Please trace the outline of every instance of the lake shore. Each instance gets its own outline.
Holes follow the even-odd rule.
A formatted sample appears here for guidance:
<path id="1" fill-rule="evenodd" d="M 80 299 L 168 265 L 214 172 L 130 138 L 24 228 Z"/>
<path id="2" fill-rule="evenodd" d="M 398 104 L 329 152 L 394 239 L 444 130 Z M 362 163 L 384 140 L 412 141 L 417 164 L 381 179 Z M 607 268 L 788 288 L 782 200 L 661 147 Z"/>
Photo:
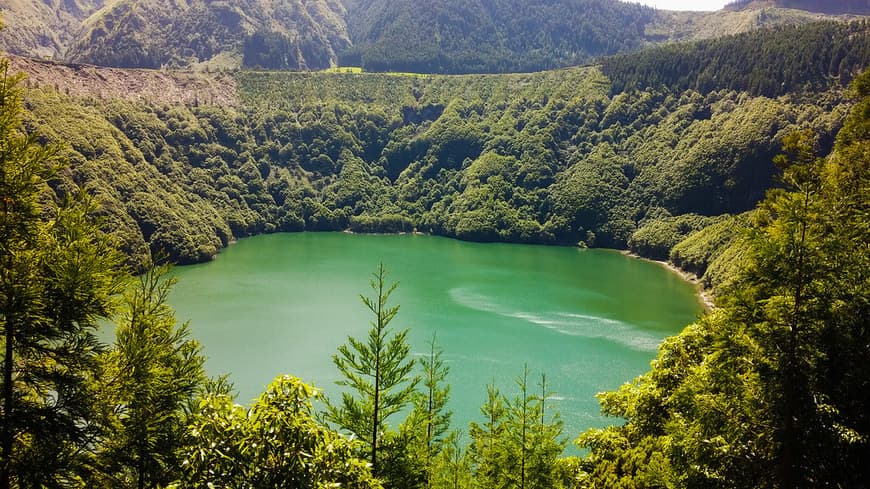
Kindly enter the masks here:
<path id="1" fill-rule="evenodd" d="M 620 253 L 629 257 L 655 263 L 666 268 L 677 275 L 684 280 L 692 284 L 696 289 L 699 301 L 703 305 L 705 312 L 709 312 L 716 308 L 714 299 L 708 290 L 704 288 L 699 277 L 692 273 L 683 270 L 668 261 L 656 260 L 644 257 L 627 250 L 620 250 Z"/>

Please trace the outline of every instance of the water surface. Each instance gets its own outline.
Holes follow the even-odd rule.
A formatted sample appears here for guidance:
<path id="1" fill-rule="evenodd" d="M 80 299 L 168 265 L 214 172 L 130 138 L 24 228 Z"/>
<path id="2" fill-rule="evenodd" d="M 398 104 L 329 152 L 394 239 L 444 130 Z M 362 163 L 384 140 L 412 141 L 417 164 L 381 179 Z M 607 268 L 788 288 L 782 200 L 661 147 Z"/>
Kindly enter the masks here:
<path id="1" fill-rule="evenodd" d="M 180 321 L 190 320 L 192 335 L 202 343 L 209 374 L 230 373 L 242 403 L 250 403 L 277 374 L 291 373 L 337 397 L 339 391 L 334 383 L 339 377 L 330 357 L 349 335 L 365 338 L 371 317 L 358 298 L 361 293 L 370 295 L 369 278 L 381 260 L 400 284 L 391 301 L 402 308 L 391 326 L 410 329 L 409 338 L 415 356 L 428 352 L 427 342 L 435 331 L 450 369 L 451 399 L 455 427 L 466 429 L 469 420 L 480 420 L 479 408 L 485 397 L 485 384 L 493 382 L 513 398 L 516 378 L 528 363 L 534 384 L 545 371 L 555 406 L 560 409 L 570 440 L 584 429 L 614 422 L 600 416 L 594 393 L 613 389 L 647 370 L 661 340 L 691 322 L 701 309 L 692 286 L 657 264 L 629 258 L 612 251 L 523 245 L 470 243 L 432 236 L 381 236 L 332 233 L 272 234 L 245 239 L 226 249 L 214 262 L 175 269 L 179 282 L 170 299 Z"/>

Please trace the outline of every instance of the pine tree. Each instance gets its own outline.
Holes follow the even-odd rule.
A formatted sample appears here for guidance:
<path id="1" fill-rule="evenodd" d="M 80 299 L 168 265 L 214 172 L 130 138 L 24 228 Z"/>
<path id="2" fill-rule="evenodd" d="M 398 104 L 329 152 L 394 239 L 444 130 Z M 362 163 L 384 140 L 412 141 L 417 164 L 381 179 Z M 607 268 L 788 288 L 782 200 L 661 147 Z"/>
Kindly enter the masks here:
<path id="1" fill-rule="evenodd" d="M 433 467 L 431 472 L 430 487 L 441 489 L 465 489 L 473 486 L 471 467 L 471 462 L 468 455 L 468 449 L 464 447 L 462 442 L 463 434 L 462 430 L 453 431 L 444 439 L 443 448 L 433 459 Z"/>
<path id="2" fill-rule="evenodd" d="M 205 382 L 204 361 L 197 342 L 189 338 L 188 323 L 177 326 L 173 311 L 167 304 L 168 295 L 175 282 L 174 278 L 168 277 L 169 266 L 151 267 L 124 296 L 125 309 L 117 329 L 114 348 L 105 356 L 104 387 L 114 394 L 115 413 L 117 417 L 117 429 L 112 433 L 102 457 L 109 465 L 116 481 L 127 480 L 139 489 L 167 484 L 175 478 L 181 463 L 179 452 L 186 439 L 186 409 Z"/>
<path id="3" fill-rule="evenodd" d="M 421 362 L 423 372 L 422 379 L 424 390 L 415 403 L 414 414 L 421 419 L 421 431 L 424 449 L 426 486 L 430 487 L 432 478 L 434 458 L 438 456 L 445 442 L 445 435 L 449 429 L 452 413 L 446 409 L 449 398 L 450 385 L 444 385 L 449 369 L 441 358 L 443 351 L 436 346 L 436 336 L 434 332 L 430 344 L 430 352 Z"/>
<path id="4" fill-rule="evenodd" d="M 469 454 L 473 467 L 475 487 L 486 488 L 502 486 L 505 482 L 506 476 L 503 462 L 505 455 L 503 440 L 506 430 L 507 407 L 504 398 L 494 384 L 487 384 L 487 399 L 481 407 L 481 414 L 485 417 L 483 426 L 473 421 L 470 425 L 470 433 L 472 440 L 469 450 Z"/>
<path id="5" fill-rule="evenodd" d="M 95 207 L 85 196 L 68 196 L 58 205 L 51 198 L 47 182 L 57 173 L 54 151 L 38 143 L 36 135 L 25 133 L 21 123 L 21 94 L 17 87 L 21 77 L 8 75 L 8 60 L 0 63 L 3 78 L 0 82 L 0 319 L 3 347 L 2 399 L 0 413 L 0 488 L 47 486 L 74 479 L 83 468 L 84 457 L 101 431 L 93 416 L 97 411 L 91 386 L 101 345 L 95 335 L 98 321 L 111 315 L 114 297 L 122 285 L 122 261 L 112 242 L 91 218 Z"/>
<path id="6" fill-rule="evenodd" d="M 389 326 L 399 311 L 399 306 L 389 306 L 387 302 L 399 283 L 387 284 L 387 271 L 382 262 L 371 278 L 370 285 L 376 296 L 370 297 L 361 295 L 362 302 L 373 315 L 367 341 L 364 342 L 349 336 L 347 343 L 339 347 L 339 353 L 333 356 L 333 361 L 344 378 L 338 385 L 350 388 L 352 392 L 343 392 L 340 404 L 327 403 L 327 419 L 355 435 L 368 446 L 373 474 L 380 475 L 378 457 L 383 435 L 389 428 L 386 420 L 403 409 L 412 401 L 420 377 L 412 376 L 414 361 L 409 357 L 410 347 L 406 341 L 408 329 L 393 333 Z"/>

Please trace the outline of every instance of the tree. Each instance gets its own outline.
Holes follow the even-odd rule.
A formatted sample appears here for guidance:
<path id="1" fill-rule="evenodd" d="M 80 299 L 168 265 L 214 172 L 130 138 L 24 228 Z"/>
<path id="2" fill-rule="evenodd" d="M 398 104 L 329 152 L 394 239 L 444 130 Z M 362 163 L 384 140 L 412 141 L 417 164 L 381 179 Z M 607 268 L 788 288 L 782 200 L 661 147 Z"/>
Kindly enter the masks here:
<path id="1" fill-rule="evenodd" d="M 418 398 L 415 404 L 415 411 L 421 415 L 425 429 L 422 433 L 424 437 L 426 476 L 426 483 L 427 487 L 431 486 L 433 467 L 433 460 L 440 452 L 445 442 L 445 435 L 449 429 L 452 412 L 446 409 L 449 398 L 450 385 L 443 385 L 450 370 L 441 357 L 444 351 L 436 346 L 436 332 L 430 342 L 430 351 L 428 356 L 422 359 L 423 381 L 424 392 Z"/>
<path id="2" fill-rule="evenodd" d="M 559 456 L 563 453 L 566 443 L 563 437 L 563 424 L 560 413 L 555 409 L 548 415 L 547 400 L 553 397 L 555 393 L 548 390 L 546 373 L 542 373 L 539 385 L 541 392 L 536 411 L 540 414 L 535 423 L 528 475 L 529 487 L 536 488 L 542 488 L 557 487 L 559 475 Z"/>
<path id="3" fill-rule="evenodd" d="M 469 454 L 474 466 L 474 479 L 480 488 L 499 487 L 533 488 L 538 489 L 554 487 L 558 484 L 557 461 L 565 446 L 565 441 L 561 440 L 562 424 L 557 411 L 547 419 L 546 408 L 546 399 L 554 395 L 547 391 L 546 376 L 542 375 L 540 397 L 534 394 L 528 384 L 528 366 L 524 366 L 523 373 L 514 380 L 520 392 L 513 400 L 508 400 L 492 385 L 488 386 L 487 399 L 480 411 L 488 419 L 483 426 L 471 422 L 472 443 L 469 449 Z"/>
<path id="4" fill-rule="evenodd" d="M 58 172 L 53 149 L 38 144 L 36 135 L 25 133 L 21 123 L 21 94 L 17 87 L 21 76 L 8 76 L 8 60 L 0 62 L 3 77 L 0 81 L 0 320 L 3 348 L 2 401 L 0 415 L 0 488 L 52 485 L 77 478 L 84 462 L 84 456 L 101 430 L 93 418 L 95 397 L 90 389 L 101 345 L 94 336 L 99 320 L 110 317 L 115 296 L 122 284 L 123 270 L 120 254 L 115 250 L 113 240 L 102 232 L 91 217 L 95 207 L 90 200 L 74 191 L 58 204 L 52 197 L 47 183 Z"/>
<path id="5" fill-rule="evenodd" d="M 393 456 L 390 460 L 390 476 L 388 480 L 394 484 L 402 479 L 404 488 L 416 486 L 431 487 L 435 469 L 435 460 L 447 442 L 445 436 L 449 430 L 452 413 L 447 408 L 450 387 L 445 382 L 449 369 L 441 358 L 443 353 L 436 343 L 436 334 L 433 333 L 428 354 L 416 362 L 420 365 L 422 389 L 413 395 L 413 408 L 405 421 L 400 425 L 399 436 L 391 438 L 393 442 L 402 441 L 402 445 L 395 448 L 403 452 L 404 464 Z M 403 464 L 404 468 L 394 467 Z"/>
<path id="6" fill-rule="evenodd" d="M 188 323 L 177 326 L 173 311 L 166 302 L 175 279 L 168 276 L 170 269 L 166 265 L 151 268 L 124 295 L 125 310 L 117 329 L 114 348 L 105 355 L 103 378 L 106 391 L 112 391 L 116 428 L 107 439 L 102 457 L 108 465 L 114 485 L 135 485 L 138 489 L 165 485 L 178 477 L 181 461 L 179 452 L 187 440 L 186 431 L 187 420 L 185 410 L 193 403 L 194 397 L 205 383 L 204 360 L 197 341 L 189 339 Z"/>
<path id="7" fill-rule="evenodd" d="M 481 407 L 481 414 L 485 417 L 483 426 L 473 421 L 470 425 L 470 433 L 472 440 L 469 450 L 469 456 L 472 461 L 475 487 L 486 488 L 503 486 L 505 477 L 503 463 L 504 452 L 501 444 L 506 428 L 505 424 L 507 411 L 504 398 L 494 384 L 487 384 L 487 399 Z"/>
<path id="8" fill-rule="evenodd" d="M 433 461 L 432 475 L 429 481 L 431 487 L 442 489 L 461 489 L 468 488 L 473 486 L 471 467 L 471 462 L 468 455 L 468 449 L 464 447 L 462 442 L 463 434 L 462 430 L 453 431 L 445 438 L 442 449 L 435 457 Z"/>
<path id="9" fill-rule="evenodd" d="M 387 419 L 407 406 L 412 400 L 419 378 L 410 376 L 414 366 L 413 359 L 409 358 L 410 348 L 406 340 L 408 329 L 393 334 L 389 325 L 399 311 L 399 306 L 389 306 L 387 302 L 399 283 L 387 284 L 387 272 L 382 262 L 371 277 L 370 286 L 376 295 L 372 297 L 361 295 L 361 301 L 374 316 L 366 343 L 350 336 L 347 343 L 339 347 L 339 353 L 333 356 L 333 361 L 344 378 L 337 384 L 351 389 L 355 394 L 343 391 L 340 405 L 327 403 L 327 418 L 342 428 L 354 434 L 368 446 L 373 473 L 379 476 L 378 455 L 381 437 L 388 428 Z"/>
<path id="10" fill-rule="evenodd" d="M 372 475 L 365 462 L 355 457 L 356 443 L 316 422 L 312 410 L 312 400 L 321 397 L 317 391 L 297 378 L 285 375 L 275 379 L 249 410 L 234 404 L 228 395 L 210 394 L 203 399 L 193 414 L 190 429 L 192 443 L 187 447 L 183 478 L 177 485 L 183 488 L 200 488 L 204 487 L 227 488 L 248 487 L 268 489 L 286 488 L 319 489 L 330 487 L 347 487 L 357 489 L 381 489 L 381 484 Z"/>
<path id="11" fill-rule="evenodd" d="M 616 391 L 600 396 L 604 413 L 625 418 L 625 426 L 587 432 L 577 441 L 591 450 L 583 464 L 589 487 L 862 487 L 867 480 L 870 451 L 870 374 L 866 360 L 870 354 L 866 319 L 870 313 L 870 254 L 866 253 L 870 236 L 870 167 L 867 163 L 870 132 L 870 74 L 866 72 L 854 85 L 861 98 L 838 136 L 834 153 L 824 161 L 815 157 L 815 135 L 804 132 L 785 138 L 787 156 L 776 159 L 783 172 L 784 188 L 772 190 L 752 216 L 752 229 L 747 233 L 743 260 L 734 263 L 736 279 L 724 290 L 717 309 L 663 344 L 651 371 Z"/>

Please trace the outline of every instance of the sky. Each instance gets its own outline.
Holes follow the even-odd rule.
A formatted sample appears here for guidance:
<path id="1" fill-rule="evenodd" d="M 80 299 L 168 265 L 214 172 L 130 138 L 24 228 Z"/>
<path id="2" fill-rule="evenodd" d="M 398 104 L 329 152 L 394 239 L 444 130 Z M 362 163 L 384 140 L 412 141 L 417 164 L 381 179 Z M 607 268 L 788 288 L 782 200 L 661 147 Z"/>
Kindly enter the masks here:
<path id="1" fill-rule="evenodd" d="M 725 4 L 730 3 L 730 0 L 627 0 L 633 3 L 639 3 L 654 7 L 663 10 L 684 10 L 705 11 L 720 10 Z"/>

